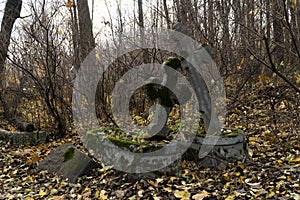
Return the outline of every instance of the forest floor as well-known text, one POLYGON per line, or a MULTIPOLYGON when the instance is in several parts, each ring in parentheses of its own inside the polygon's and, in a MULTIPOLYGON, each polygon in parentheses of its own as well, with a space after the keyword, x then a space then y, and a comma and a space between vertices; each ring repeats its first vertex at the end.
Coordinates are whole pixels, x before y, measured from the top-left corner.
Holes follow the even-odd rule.
POLYGON ((129 175, 107 167, 96 169, 88 176, 80 178, 76 184, 70 183, 59 176, 44 172, 36 172, 36 167, 39 161, 47 156, 50 151, 64 143, 69 142, 82 149, 79 138, 75 135, 70 135, 65 138, 36 146, 13 147, 0 141, 0 199, 84 199, 194 199, 198 200, 205 199, 300 199, 300 107, 299 103, 300 95, 288 89, 277 91, 272 87, 268 88, 246 91, 247 95, 240 95, 237 102, 229 104, 227 119, 228 126, 243 129, 248 140, 250 157, 248 161, 229 164, 221 169, 198 168, 195 163, 188 161, 182 163, 183 173, 177 176, 163 176, 155 178, 134 179, 129 175))

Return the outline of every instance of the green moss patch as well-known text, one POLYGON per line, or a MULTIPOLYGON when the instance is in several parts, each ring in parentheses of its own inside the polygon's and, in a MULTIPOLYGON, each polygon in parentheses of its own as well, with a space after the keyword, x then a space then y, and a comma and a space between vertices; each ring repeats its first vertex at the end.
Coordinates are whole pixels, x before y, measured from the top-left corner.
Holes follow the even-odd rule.
POLYGON ((64 162, 68 162, 67 161, 72 159, 74 157, 74 153, 75 149, 73 147, 69 147, 64 153, 64 162))

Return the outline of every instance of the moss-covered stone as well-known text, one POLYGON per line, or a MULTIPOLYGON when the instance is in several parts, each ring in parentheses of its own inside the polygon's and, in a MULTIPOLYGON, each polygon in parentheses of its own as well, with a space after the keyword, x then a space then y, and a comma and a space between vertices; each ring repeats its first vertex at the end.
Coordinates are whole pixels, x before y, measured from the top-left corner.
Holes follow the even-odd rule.
MULTIPOLYGON (((234 128, 235 129, 231 128, 226 128, 222 130, 221 137, 225 138, 236 137, 243 133, 244 132, 240 129, 234 128)), ((202 129, 198 128, 198 133, 196 135, 200 137, 206 137, 206 134, 204 129, 202 129)))
POLYGON ((62 145, 51 151, 51 153, 44 159, 40 161, 37 167, 37 171, 41 171, 45 170, 51 173, 55 173, 61 175, 65 178, 68 178, 68 182, 76 183, 79 176, 80 177, 89 174, 94 168, 99 167, 99 164, 95 162, 87 155, 79 150, 73 145, 69 143, 65 143, 67 144, 62 145), (64 159, 70 159, 67 163, 64 159))
POLYGON ((69 147, 64 153, 64 162, 68 162, 67 161, 72 159, 74 157, 74 153, 75 149, 73 147, 69 147))
POLYGON ((240 129, 234 128, 236 129, 232 129, 226 128, 228 129, 224 129, 222 133, 222 137, 236 137, 240 135, 243 131, 240 129))
POLYGON ((111 141, 111 142, 119 147, 129 147, 131 145, 140 145, 142 144, 135 141, 127 140, 121 137, 117 137, 109 136, 106 138, 111 141))

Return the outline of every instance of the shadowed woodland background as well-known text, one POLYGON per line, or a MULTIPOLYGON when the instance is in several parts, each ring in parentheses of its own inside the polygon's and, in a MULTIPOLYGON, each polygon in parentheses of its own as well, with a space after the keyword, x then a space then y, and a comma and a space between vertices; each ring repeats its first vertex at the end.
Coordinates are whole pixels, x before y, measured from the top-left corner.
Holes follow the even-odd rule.
MULTIPOLYGON (((209 44, 217 49, 215 59, 226 85, 229 111, 240 108, 245 104, 251 103, 254 93, 268 101, 269 112, 265 114, 272 118, 275 129, 278 122, 290 119, 275 114, 278 107, 283 103, 288 109, 290 101, 294 101, 296 107, 290 109, 297 109, 300 82, 299 67, 300 54, 299 49, 300 14, 299 1, 250 1, 246 0, 240 1, 161 0, 151 2, 139 0, 132 5, 133 11, 132 15, 124 15, 120 2, 116 1, 117 16, 112 16, 106 21, 93 20, 94 8, 84 0, 76 2, 43 1, 25 2, 29 13, 25 16, 20 16, 21 0, 8 1, 2 22, 1 31, 0 71, 1 75, 1 94, 0 98, 3 117, 8 120, 18 117, 35 124, 41 129, 55 129, 59 133, 64 134, 71 131, 72 123, 71 103, 72 87, 74 76, 71 71, 71 66, 78 70, 82 61, 94 47, 96 43, 100 46, 101 56, 110 56, 109 49, 113 46, 122 45, 122 41, 117 40, 122 32, 131 32, 133 36, 143 37, 144 33, 141 27, 150 32, 162 28, 170 28, 179 21, 188 26, 192 38, 203 44, 209 44), (105 24, 112 42, 105 42, 102 38, 105 33, 93 32, 93 27, 98 23, 105 24)), ((110 121, 109 104, 110 94, 116 81, 129 69, 144 62, 153 62, 162 63, 168 56, 167 52, 163 52, 155 49, 149 49, 126 54, 111 66, 99 83, 97 96, 98 106, 98 113, 100 121, 110 121)), ((146 109, 149 103, 138 91, 133 99, 136 115, 146 109)), ((299 119, 299 114, 291 112, 291 119, 299 119)), ((295 120, 293 125, 298 128, 300 120, 295 120)))

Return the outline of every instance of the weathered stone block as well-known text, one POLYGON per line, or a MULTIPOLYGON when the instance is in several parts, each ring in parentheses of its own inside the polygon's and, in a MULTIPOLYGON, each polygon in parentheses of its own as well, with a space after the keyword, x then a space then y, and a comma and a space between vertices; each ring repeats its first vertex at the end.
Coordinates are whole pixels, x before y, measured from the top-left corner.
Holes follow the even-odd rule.
POLYGON ((45 143, 47 139, 47 136, 46 132, 42 131, 28 132, 13 132, 2 129, 0 129, 0 140, 3 140, 11 143, 9 144, 17 146, 20 145, 33 145, 38 144, 45 143))
POLYGON ((56 173, 66 178, 71 182, 76 182, 78 177, 88 174, 91 170, 99 166, 98 164, 85 154, 80 151, 73 145, 69 143, 67 143, 52 151, 46 158, 39 163, 38 167, 38 171, 46 170, 51 173, 56 173))
POLYGON ((200 166, 210 167, 215 168, 221 168, 225 164, 231 162, 242 161, 247 158, 248 154, 247 149, 247 144, 245 140, 245 137, 242 131, 239 131, 236 136, 232 137, 222 137, 221 135, 216 144, 212 145, 210 152, 206 155, 200 159, 199 151, 205 138, 197 136, 188 151, 184 154, 183 158, 190 160, 195 160, 199 161, 200 166))

